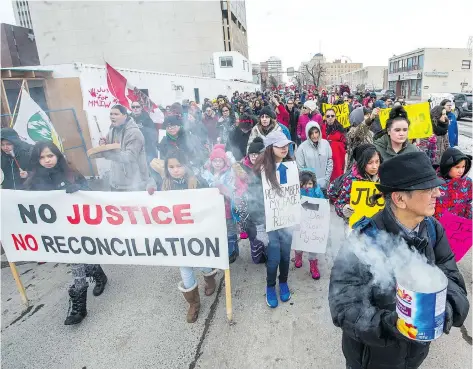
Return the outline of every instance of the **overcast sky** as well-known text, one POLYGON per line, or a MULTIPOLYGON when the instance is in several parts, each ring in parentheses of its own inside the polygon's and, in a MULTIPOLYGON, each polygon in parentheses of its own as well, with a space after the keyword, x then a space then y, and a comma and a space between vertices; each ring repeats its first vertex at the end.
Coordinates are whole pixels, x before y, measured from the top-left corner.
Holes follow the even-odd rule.
POLYGON ((473 24, 470 19, 473 12, 473 0, 457 0, 450 2, 439 0, 420 1, 416 0, 397 0, 388 2, 341 0, 335 1, 321 0, 246 0, 249 53, 250 59, 254 64, 266 60, 271 56, 277 56, 282 60, 283 68, 292 67, 298 68, 302 61, 308 61, 312 55, 320 51, 331 61, 342 56, 347 56, 354 62, 362 62, 364 66, 387 66, 389 57, 424 47, 467 48, 468 36, 473 36, 473 24))

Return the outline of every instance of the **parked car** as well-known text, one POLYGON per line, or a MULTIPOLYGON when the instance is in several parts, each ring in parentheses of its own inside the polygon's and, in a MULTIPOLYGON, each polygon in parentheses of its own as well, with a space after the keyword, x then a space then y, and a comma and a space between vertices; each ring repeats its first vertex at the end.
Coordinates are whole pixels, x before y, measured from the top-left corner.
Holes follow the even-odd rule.
POLYGON ((454 98, 454 102, 455 106, 454 112, 456 116, 457 119, 460 119, 464 117, 472 117, 472 94, 470 93, 455 93, 453 94, 454 98))
POLYGON ((377 94, 377 99, 379 99, 382 97, 390 98, 394 101, 396 97, 394 90, 384 89, 382 90, 375 90, 376 96, 377 94))

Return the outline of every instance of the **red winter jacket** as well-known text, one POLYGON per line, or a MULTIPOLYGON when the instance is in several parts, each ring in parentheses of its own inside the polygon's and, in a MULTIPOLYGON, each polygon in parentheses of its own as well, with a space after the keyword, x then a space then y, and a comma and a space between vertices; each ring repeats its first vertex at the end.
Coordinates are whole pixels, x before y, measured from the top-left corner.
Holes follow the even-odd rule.
POLYGON ((289 128, 290 118, 290 116, 288 112, 285 108, 283 104, 279 104, 275 109, 276 111, 276 108, 279 112, 276 117, 278 123, 281 123, 288 128, 289 128))
POLYGON ((346 145, 346 139, 345 135, 341 132, 337 130, 332 132, 328 136, 326 133, 326 123, 324 122, 321 126, 322 133, 322 137, 328 141, 332 150, 333 170, 331 175, 330 182, 342 175, 344 172, 345 165, 346 145))
POLYGON ((440 219, 443 215, 447 211, 455 215, 468 219, 472 219, 472 179, 466 176, 458 179, 447 179, 446 183, 439 187, 441 195, 437 198, 435 210, 435 218, 440 219))

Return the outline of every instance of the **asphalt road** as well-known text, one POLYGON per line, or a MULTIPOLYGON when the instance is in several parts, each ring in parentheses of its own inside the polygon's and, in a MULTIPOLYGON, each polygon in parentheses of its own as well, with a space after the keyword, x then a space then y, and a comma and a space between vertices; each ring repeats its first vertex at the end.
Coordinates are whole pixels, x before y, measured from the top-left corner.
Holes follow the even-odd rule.
POLYGON ((458 126, 459 134, 462 135, 469 137, 470 139, 472 138, 473 128, 472 118, 467 118, 465 117, 458 121, 457 120, 458 126))
MULTIPOLYGON (((234 324, 229 325, 226 318, 223 272, 218 276, 218 291, 214 296, 206 297, 201 293, 202 308, 197 324, 185 323, 186 305, 176 286, 180 277, 178 268, 104 265, 104 269, 109 277, 109 283, 103 295, 95 298, 89 288, 88 317, 78 326, 63 326, 68 307, 67 286, 70 280, 69 267, 64 264, 25 264, 18 267, 32 305, 24 311, 9 268, 1 269, 1 298, 2 304, 1 341, 2 369, 154 369, 158 368, 169 369, 298 368, 345 369, 341 346, 341 331, 332 325, 327 301, 329 274, 333 257, 337 252, 343 232, 343 226, 339 218, 332 214, 331 231, 331 244, 326 254, 320 257, 322 280, 316 281, 311 279, 306 258, 302 269, 291 268, 290 285, 293 295, 290 301, 271 311, 265 304, 265 266, 252 264, 247 241, 242 241, 242 256, 231 266, 234 324)), ((448 369, 471 369, 472 355, 472 323, 470 314, 464 328, 453 331, 432 344, 431 353, 422 368, 448 369)), ((460 264, 471 295, 471 251, 460 264)))

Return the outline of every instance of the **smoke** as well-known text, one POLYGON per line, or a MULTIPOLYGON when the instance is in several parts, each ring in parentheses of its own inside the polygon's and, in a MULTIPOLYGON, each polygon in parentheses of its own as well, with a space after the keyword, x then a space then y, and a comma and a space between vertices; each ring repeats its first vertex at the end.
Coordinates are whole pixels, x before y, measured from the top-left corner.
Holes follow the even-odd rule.
POLYGON ((367 266, 372 276, 372 284, 384 291, 394 289, 397 280, 403 287, 416 291, 427 293, 435 292, 440 290, 446 286, 446 278, 442 271, 436 266, 429 264, 426 257, 418 252, 415 248, 410 248, 401 237, 390 234, 380 230, 374 239, 362 234, 351 234, 341 248, 338 256, 339 260, 346 261, 350 265, 343 265, 346 269, 354 268, 353 263, 353 253, 362 264, 367 266))

